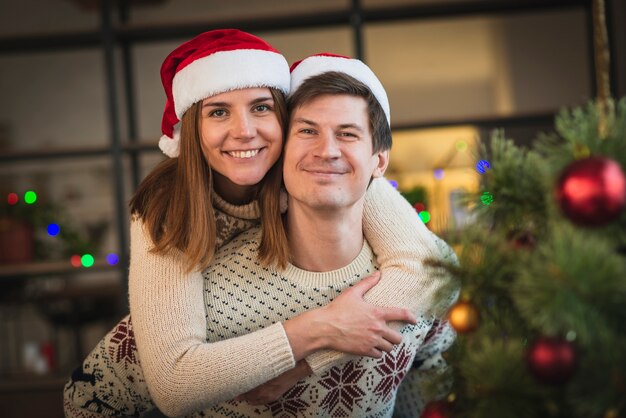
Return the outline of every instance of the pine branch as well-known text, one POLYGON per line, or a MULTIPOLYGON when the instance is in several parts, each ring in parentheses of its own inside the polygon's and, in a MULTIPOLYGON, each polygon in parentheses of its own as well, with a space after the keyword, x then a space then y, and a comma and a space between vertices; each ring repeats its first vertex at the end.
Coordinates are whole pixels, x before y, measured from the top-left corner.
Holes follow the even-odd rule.
POLYGON ((547 239, 522 263, 511 293, 516 304, 525 320, 533 327, 545 334, 563 336, 570 331, 574 331, 579 337, 579 344, 590 344, 594 341, 610 341, 626 321, 626 312, 623 305, 626 300, 626 263, 606 241, 562 223, 554 227, 547 239))
POLYGON ((485 172, 482 179, 482 183, 478 196, 474 196, 476 213, 484 221, 513 234, 524 232, 538 233, 544 229, 546 209, 544 169, 544 162, 537 153, 515 146, 512 140, 506 139, 502 130, 493 132, 489 149, 482 145, 481 150, 481 157, 490 161, 491 169, 485 172), (493 203, 486 205, 481 202, 481 197, 486 191, 493 195, 493 203))

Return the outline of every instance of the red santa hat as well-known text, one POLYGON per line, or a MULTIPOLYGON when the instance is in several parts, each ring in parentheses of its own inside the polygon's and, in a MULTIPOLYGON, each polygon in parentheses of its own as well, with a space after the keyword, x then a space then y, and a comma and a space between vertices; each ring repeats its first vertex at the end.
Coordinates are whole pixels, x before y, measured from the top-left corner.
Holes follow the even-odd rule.
POLYGON ((234 29, 208 31, 181 45, 168 55, 161 67, 161 77, 167 99, 162 121, 162 136, 159 142, 160 149, 170 157, 177 157, 179 152, 179 129, 177 125, 185 112, 195 103, 208 97, 228 91, 245 88, 264 87, 273 87, 288 95, 290 83, 289 65, 283 55, 261 39, 248 33, 234 29))
POLYGON ((328 72, 341 72, 353 77, 367 86, 380 104, 386 116, 388 122, 390 125, 390 110, 388 98, 386 92, 381 83, 374 73, 366 64, 359 60, 344 56, 327 53, 320 53, 305 58, 292 64, 291 69, 291 93, 295 92, 302 84, 305 80, 313 76, 328 72))

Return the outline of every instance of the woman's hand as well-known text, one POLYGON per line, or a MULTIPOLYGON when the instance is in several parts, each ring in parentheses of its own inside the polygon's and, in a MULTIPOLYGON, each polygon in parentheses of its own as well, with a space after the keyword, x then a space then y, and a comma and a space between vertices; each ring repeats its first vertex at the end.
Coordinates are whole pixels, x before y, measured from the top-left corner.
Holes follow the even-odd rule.
POLYGON ((400 344, 403 335, 389 327, 387 323, 393 321, 400 321, 416 324, 416 316, 407 309, 390 307, 379 307, 366 303, 362 297, 380 280, 380 273, 376 272, 355 285, 343 291, 333 302, 321 308, 306 312, 283 323, 295 357, 297 361, 320 349, 332 349, 351 354, 380 358, 383 352, 390 352, 395 344, 400 344))
POLYGON ((273 402, 277 400, 290 389, 299 381, 305 378, 312 373, 311 369, 305 360, 299 360, 294 368, 271 380, 235 398, 236 401, 245 401, 252 405, 261 405, 273 402))

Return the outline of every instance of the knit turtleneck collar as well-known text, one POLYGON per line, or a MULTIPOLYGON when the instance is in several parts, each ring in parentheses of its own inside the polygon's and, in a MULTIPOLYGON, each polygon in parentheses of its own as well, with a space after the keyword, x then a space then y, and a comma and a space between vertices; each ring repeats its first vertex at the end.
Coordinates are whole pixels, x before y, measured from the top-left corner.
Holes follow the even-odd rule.
POLYGON ((226 214, 237 218, 251 220, 259 219, 260 213, 258 202, 255 200, 247 204, 241 205, 235 205, 224 200, 214 189, 212 194, 213 200, 213 206, 226 214))

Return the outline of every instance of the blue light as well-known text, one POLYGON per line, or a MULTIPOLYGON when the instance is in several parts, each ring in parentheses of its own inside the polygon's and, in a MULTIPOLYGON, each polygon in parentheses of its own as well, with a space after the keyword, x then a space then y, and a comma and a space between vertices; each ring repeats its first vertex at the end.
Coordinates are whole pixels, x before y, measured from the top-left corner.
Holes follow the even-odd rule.
POLYGON ((476 164, 476 169, 480 174, 484 174, 486 170, 488 170, 490 169, 490 165, 488 161, 486 160, 479 160, 476 164))
POLYGON ((60 228, 58 224, 52 223, 48 225, 47 230, 49 235, 51 236, 55 236, 59 234, 60 230, 60 228))
POLYGON ((441 180, 444 176, 444 171, 442 168, 438 168, 434 170, 434 176, 437 180, 441 180))
POLYGON ((109 265, 114 265, 118 264, 119 260, 119 258, 117 254, 114 254, 112 253, 107 255, 106 259, 109 265))
POLYGON ((398 184, 397 181, 393 180, 388 180, 391 185, 396 189, 398 188, 398 184))

